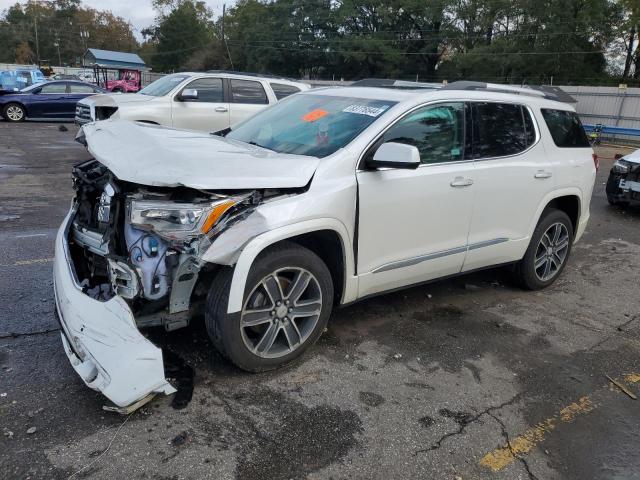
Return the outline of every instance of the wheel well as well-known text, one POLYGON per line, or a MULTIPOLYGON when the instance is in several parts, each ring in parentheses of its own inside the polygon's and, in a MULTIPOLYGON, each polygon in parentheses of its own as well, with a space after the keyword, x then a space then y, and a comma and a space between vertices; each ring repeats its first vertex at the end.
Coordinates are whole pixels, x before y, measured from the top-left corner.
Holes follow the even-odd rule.
POLYGON ((4 111, 4 109, 10 105, 17 105, 21 107, 25 112, 25 116, 27 112, 27 109, 25 105, 18 101, 11 101, 9 102, 3 106, 2 107, 2 111, 4 111))
POLYGON ((320 257, 329 269, 334 287, 334 303, 339 304, 342 298, 345 279, 345 262, 344 247, 342 242, 338 233, 332 230, 318 230, 282 240, 296 243, 312 251, 320 257))
POLYGON ((546 207, 545 210, 552 208, 560 210, 567 214, 572 222, 574 233, 576 232, 579 220, 580 212, 580 201, 578 197, 574 195, 569 195, 552 199, 546 207))

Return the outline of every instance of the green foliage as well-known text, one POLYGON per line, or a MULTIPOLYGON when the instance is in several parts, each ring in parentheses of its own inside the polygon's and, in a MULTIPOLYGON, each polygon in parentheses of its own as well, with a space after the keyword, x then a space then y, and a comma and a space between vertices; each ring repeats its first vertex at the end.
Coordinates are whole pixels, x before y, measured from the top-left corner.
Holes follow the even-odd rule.
POLYGON ((111 13, 83 7, 80 0, 56 0, 49 2, 34 2, 30 1, 25 4, 16 3, 4 12, 4 18, 0 17, 0 62, 30 61, 35 64, 39 59, 44 63, 57 65, 60 59, 63 64, 73 65, 84 54, 86 47, 126 51, 137 51, 138 45, 128 23, 120 17, 115 16, 111 13), (87 32, 89 38, 81 37, 81 32, 87 32), (36 28, 38 36, 36 43, 36 28))
POLYGON ((153 4, 158 14, 156 21, 157 25, 142 32, 149 37, 149 41, 155 48, 148 52, 142 52, 155 71, 173 71, 184 68, 189 64, 194 64, 194 58, 207 57, 202 53, 212 48, 213 34, 212 25, 209 21, 211 14, 204 2, 191 0, 154 0, 153 4))
POLYGON ((85 49, 78 32, 82 29, 90 30, 90 46, 114 50, 137 51, 157 71, 231 69, 306 78, 353 79, 368 77, 386 77, 432 81, 470 79, 494 82, 535 83, 547 82, 593 84, 640 79, 640 56, 638 46, 640 15, 640 0, 239 0, 217 19, 202 0, 152 0, 157 14, 154 24, 142 31, 145 41, 138 47, 126 21, 111 14, 82 7, 80 0, 55 0, 51 2, 29 2, 10 7, 0 19, 0 46, 0 61, 12 61, 17 57, 56 60, 54 42, 58 38, 63 62, 71 62, 85 49), (33 33, 36 19, 39 25, 40 39, 38 52, 33 33))

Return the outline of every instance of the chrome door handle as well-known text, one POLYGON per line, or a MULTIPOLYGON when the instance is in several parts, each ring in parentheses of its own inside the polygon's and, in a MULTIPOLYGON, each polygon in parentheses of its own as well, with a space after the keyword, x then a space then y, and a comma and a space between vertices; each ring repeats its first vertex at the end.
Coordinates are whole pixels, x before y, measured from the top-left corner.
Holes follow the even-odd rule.
POLYGON ((215 110, 215 112, 218 112, 223 113, 228 111, 228 108, 226 107, 216 107, 215 110))
POLYGON ((536 174, 535 173, 534 178, 539 179, 544 179, 549 178, 552 176, 552 172, 550 172, 542 170, 538 170, 536 174))
POLYGON ((450 184, 451 187, 463 187, 470 186, 473 184, 473 180, 471 179, 460 177, 455 177, 455 178, 450 184))

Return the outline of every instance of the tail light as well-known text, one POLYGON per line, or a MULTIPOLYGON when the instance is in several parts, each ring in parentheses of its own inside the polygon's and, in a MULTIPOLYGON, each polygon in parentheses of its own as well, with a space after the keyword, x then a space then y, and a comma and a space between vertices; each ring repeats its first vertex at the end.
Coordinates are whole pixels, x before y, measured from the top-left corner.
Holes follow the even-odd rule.
POLYGON ((598 156, 596 153, 592 153, 592 156, 595 168, 597 173, 599 170, 600 164, 598 156))

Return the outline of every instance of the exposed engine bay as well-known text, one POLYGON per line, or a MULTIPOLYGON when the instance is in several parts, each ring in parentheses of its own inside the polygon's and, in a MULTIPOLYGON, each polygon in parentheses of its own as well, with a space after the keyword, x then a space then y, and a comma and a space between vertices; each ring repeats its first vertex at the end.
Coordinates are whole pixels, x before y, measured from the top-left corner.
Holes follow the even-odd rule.
POLYGON ((148 187, 119 180, 103 165, 94 159, 73 167, 73 182, 76 195, 73 208, 75 212, 69 235, 69 246, 77 278, 86 294, 99 301, 107 301, 116 295, 125 299, 134 312, 138 326, 161 326, 170 331, 187 325, 190 317, 199 307, 199 301, 204 299, 207 290, 195 291, 200 276, 206 276, 211 265, 203 265, 199 258, 222 231, 252 212, 253 208, 261 202, 265 192, 256 190, 227 192, 222 194, 181 187, 174 188, 148 187))

